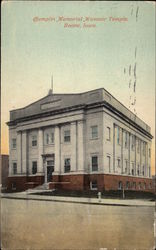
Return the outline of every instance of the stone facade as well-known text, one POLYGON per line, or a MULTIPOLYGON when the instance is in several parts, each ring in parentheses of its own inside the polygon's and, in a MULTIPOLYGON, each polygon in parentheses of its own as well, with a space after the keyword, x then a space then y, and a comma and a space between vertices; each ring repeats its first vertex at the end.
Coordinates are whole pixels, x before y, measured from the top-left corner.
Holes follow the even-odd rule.
POLYGON ((9 172, 8 185, 9 189, 25 190, 29 187, 33 187, 41 184, 48 181, 50 188, 58 188, 74 190, 94 189, 101 190, 114 190, 123 188, 128 189, 143 190, 147 191, 152 190, 151 169, 151 143, 152 137, 150 133, 150 127, 141 120, 119 102, 104 89, 99 89, 79 94, 52 94, 51 92, 45 97, 40 100, 21 109, 10 111, 9 132, 9 150, 10 154, 9 163, 9 172))

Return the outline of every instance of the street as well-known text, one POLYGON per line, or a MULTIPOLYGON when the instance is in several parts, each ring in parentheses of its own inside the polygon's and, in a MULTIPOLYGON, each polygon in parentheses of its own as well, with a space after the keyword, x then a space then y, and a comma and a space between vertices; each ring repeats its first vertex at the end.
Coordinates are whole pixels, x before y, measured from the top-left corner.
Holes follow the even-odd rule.
POLYGON ((136 207, 122 206, 106 206, 87 204, 76 204, 59 202, 55 202, 31 200, 23 200, 3 198, 1 201, 2 215, 1 219, 2 229, 1 235, 2 239, 2 249, 83 249, 98 249, 102 248, 133 249, 151 249, 154 245, 154 235, 153 231, 154 215, 154 207, 146 207, 140 206, 136 207))

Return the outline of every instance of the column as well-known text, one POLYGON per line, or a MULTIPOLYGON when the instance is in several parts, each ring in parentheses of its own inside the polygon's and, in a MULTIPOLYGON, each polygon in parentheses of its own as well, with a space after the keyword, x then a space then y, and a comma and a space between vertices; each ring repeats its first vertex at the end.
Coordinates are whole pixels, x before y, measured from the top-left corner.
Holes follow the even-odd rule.
POLYGON ((46 158, 43 158, 43 166, 44 178, 44 182, 47 183, 47 169, 46 162, 46 158))
POLYGON ((77 158, 76 160, 77 156, 76 151, 77 151, 76 136, 76 131, 77 133, 76 128, 76 122, 72 122, 71 125, 71 141, 72 147, 71 151, 72 149, 71 159, 72 157, 71 162, 71 171, 74 172, 76 171, 77 165, 76 167, 77 163, 77 158))
POLYGON ((122 175, 124 171, 123 170, 123 151, 124 137, 124 131, 122 127, 122 131, 121 142, 121 173, 122 175))
POLYGON ((60 174, 60 168, 61 164, 60 155, 61 146, 60 139, 60 128, 61 127, 57 126, 55 128, 55 160, 54 173, 52 174, 60 174))
POLYGON ((134 169, 135 167, 134 172, 135 177, 137 174, 137 138, 135 135, 135 162, 134 169))
POLYGON ((128 137, 129 141, 128 152, 128 162, 129 160, 128 165, 128 171, 127 171, 129 175, 131 172, 131 134, 129 131, 129 139, 128 137))
POLYGON ((38 134, 38 166, 37 171, 38 173, 42 173, 44 172, 43 169, 43 156, 42 158, 43 152, 43 130, 41 129, 39 129, 38 134))
POLYGON ((17 174, 22 173, 22 136, 21 131, 17 133, 17 174))
POLYGON ((22 133, 22 173, 25 174, 26 174, 27 166, 27 133, 28 132, 24 131, 22 133))
MULTIPOLYGON (((12 157, 12 136, 11 138, 12 132, 10 128, 9 129, 9 176, 11 176, 13 172, 12 157)), ((16 151, 17 149, 17 144, 16 146, 16 151)))
POLYGON ((142 174, 142 141, 140 139, 140 170, 139 171, 141 176, 142 174))
POLYGON ((114 174, 116 170, 115 167, 115 151, 116 139, 115 134, 116 128, 114 123, 113 125, 113 170, 114 174))
POLYGON ((83 134, 84 130, 84 121, 78 121, 78 126, 77 130, 78 134, 77 136, 78 140, 78 169, 76 170, 84 172, 84 132, 83 134))
POLYGON ((149 176, 148 175, 148 143, 146 143, 145 146, 145 177, 149 176))

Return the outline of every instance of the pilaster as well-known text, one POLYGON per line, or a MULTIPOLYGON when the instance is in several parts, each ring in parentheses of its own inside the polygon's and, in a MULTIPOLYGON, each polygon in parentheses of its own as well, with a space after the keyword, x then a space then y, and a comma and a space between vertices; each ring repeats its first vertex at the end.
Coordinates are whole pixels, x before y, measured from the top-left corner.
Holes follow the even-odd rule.
POLYGON ((26 174, 27 164, 27 132, 26 131, 22 131, 22 173, 25 174, 26 174))
POLYGON ((43 152, 43 131, 44 130, 40 129, 38 131, 38 168, 37 172, 39 173, 43 173, 44 169, 43 171, 43 157, 42 159, 43 152))
POLYGON ((76 128, 76 122, 72 122, 71 125, 71 141, 72 147, 71 151, 72 149, 71 158, 72 158, 71 161, 71 171, 74 172, 76 171, 77 165, 76 167, 77 161, 77 145, 76 138, 77 140, 76 136, 77 138, 76 133, 77 133, 76 128))
POLYGON ((78 143, 78 169, 77 169, 80 173, 81 171, 84 172, 84 121, 82 120, 80 121, 78 121, 77 133, 78 143))
POLYGON ((60 155, 61 146, 60 141, 60 135, 61 137, 60 132, 60 128, 59 126, 55 126, 55 165, 53 174, 55 175, 56 174, 60 174, 60 168, 61 164, 60 155))
POLYGON ((17 134, 17 174, 22 173, 22 134, 20 130, 17 134))

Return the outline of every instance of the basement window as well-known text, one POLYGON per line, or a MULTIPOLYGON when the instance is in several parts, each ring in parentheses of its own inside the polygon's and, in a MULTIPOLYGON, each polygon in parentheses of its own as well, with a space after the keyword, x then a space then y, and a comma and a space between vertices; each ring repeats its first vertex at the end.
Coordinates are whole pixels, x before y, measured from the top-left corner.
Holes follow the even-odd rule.
POLYGON ((130 182, 128 180, 126 183, 126 189, 129 189, 130 187, 130 182))
POLYGON ((90 189, 93 190, 97 190, 97 180, 93 180, 95 181, 91 181, 90 184, 90 189))
POLYGON ((119 181, 118 186, 118 190, 122 190, 123 186, 123 185, 122 181, 119 181))
POLYGON ((136 189, 136 182, 133 182, 133 189, 136 189))
POLYGON ((13 190, 16 190, 16 182, 13 182, 11 186, 12 191, 13 190))
POLYGON ((138 185, 139 189, 139 191, 142 187, 141 183, 140 181, 138 185))

